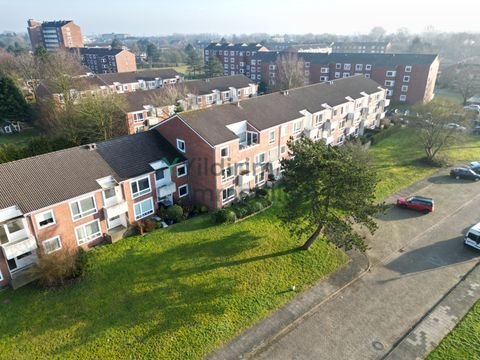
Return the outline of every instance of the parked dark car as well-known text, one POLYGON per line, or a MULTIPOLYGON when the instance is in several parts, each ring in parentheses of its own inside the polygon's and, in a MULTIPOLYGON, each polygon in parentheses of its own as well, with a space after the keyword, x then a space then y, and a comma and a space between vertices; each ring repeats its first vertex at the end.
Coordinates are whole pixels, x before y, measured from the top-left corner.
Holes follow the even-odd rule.
POLYGON ((450 172, 450 176, 455 178, 456 179, 467 179, 476 181, 480 180, 480 174, 478 174, 470 168, 466 167, 462 167, 460 168, 453 168, 450 172))
POLYGON ((425 213, 434 212, 434 200, 431 198, 420 196, 413 196, 408 198, 399 198, 397 201, 397 206, 401 208, 411 209, 417 211, 425 213))

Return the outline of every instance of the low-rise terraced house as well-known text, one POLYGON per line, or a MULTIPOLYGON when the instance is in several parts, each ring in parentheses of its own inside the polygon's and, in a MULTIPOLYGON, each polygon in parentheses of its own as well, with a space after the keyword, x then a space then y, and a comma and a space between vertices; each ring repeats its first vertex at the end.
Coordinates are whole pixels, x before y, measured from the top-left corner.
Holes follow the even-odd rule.
POLYGON ((165 140, 158 132, 146 132, 107 141, 68 149, 2 164, 0 166, 0 287, 10 284, 16 289, 32 280, 27 270, 36 261, 39 248, 50 254, 63 248, 90 247, 99 243, 107 233, 114 240, 121 238, 128 225, 154 214, 160 202, 169 206, 176 199, 189 197, 187 161, 185 157, 165 140))

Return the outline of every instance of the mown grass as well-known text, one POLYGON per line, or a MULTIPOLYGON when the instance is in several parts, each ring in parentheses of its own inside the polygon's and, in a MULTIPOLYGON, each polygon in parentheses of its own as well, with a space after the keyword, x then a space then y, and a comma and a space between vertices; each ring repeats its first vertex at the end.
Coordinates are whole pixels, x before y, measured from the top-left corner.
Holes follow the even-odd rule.
POLYGON ((6 144, 10 144, 23 145, 33 138, 39 135, 39 133, 37 129, 31 128, 32 129, 27 129, 21 132, 22 133, 8 134, 9 135, 0 134, 0 145, 6 144))
POLYGON ((427 360, 442 360, 459 359, 480 360, 480 301, 478 301, 470 311, 454 329, 450 334, 446 336, 435 350, 431 352, 427 358, 427 360))
MULTIPOLYGON (((374 158, 379 173, 380 181, 377 187, 377 199, 382 199, 393 193, 414 183, 438 171, 439 168, 427 165, 422 159, 425 155, 421 145, 415 135, 413 129, 403 127, 395 126, 386 130, 386 134, 378 143, 370 147, 370 151, 374 158)), ((473 136, 467 138, 464 143, 447 148, 440 152, 440 156, 447 156, 452 163, 467 163, 473 160, 480 159, 480 136, 473 136)))
POLYGON ((297 295, 289 289, 295 284, 297 291, 302 291, 346 262, 346 255, 334 247, 318 240, 309 252, 295 250, 302 240, 292 238, 278 216, 283 206, 282 201, 277 201, 272 208, 247 220, 231 225, 212 226, 210 216, 202 216, 141 237, 131 237, 109 246, 99 247, 88 253, 88 270, 86 276, 79 282, 62 289, 43 290, 30 286, 14 291, 0 292, 0 358, 18 359, 67 358, 95 359, 116 358, 199 359, 297 295))

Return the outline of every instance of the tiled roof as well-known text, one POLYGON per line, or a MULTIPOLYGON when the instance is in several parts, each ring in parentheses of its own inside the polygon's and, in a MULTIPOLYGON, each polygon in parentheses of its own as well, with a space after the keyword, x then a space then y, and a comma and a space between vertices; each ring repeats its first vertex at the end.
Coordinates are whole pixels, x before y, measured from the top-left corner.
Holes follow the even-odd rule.
POLYGON ((186 112, 179 115, 184 121, 212 145, 218 145, 238 137, 225 126, 246 120, 258 130, 264 130, 304 116, 299 112, 305 110, 316 112, 323 110, 322 104, 326 103, 332 107, 346 102, 345 98, 349 96, 354 99, 362 97, 361 92, 371 94, 379 91, 379 84, 372 80, 359 75, 326 83, 320 83, 290 90, 286 96, 279 92, 267 95, 256 97, 242 101, 238 104, 230 104, 217 106, 202 110, 186 112))
MULTIPOLYGON (((295 53, 306 61, 316 64, 325 64, 337 62, 349 62, 353 64, 357 63, 368 64, 383 66, 410 65, 430 65, 438 56, 434 54, 392 54, 354 53, 333 53, 329 54, 323 53, 295 53)), ((283 52, 259 52, 255 57, 265 62, 274 62, 281 55, 287 53, 283 52)))
POLYGON ((72 48, 72 51, 76 51, 80 53, 82 55, 91 54, 100 55, 98 56, 116 55, 123 51, 127 51, 128 50, 120 49, 99 48, 92 48, 85 47, 81 48, 72 48))
POLYGON ((205 49, 220 50, 228 50, 249 51, 257 51, 263 47, 263 45, 262 44, 254 43, 240 43, 236 44, 226 43, 218 43, 212 42, 212 43, 208 45, 205 49))
MULTIPOLYGON (((71 78, 72 89, 79 91, 89 90, 93 90, 97 89, 102 86, 107 86, 100 78, 96 76, 89 75, 87 76, 83 76, 75 77, 71 78)), ((40 82, 37 88, 36 92, 38 97, 41 98, 53 94, 62 92, 62 89, 54 84, 47 84, 44 82, 40 82)))
POLYGON ((85 146, 76 147, 7 163, 0 164, 0 209, 17 205, 23 213, 35 211, 72 198, 100 189, 96 179, 112 175, 118 182, 153 170, 147 164, 154 161, 165 159, 172 163, 177 158, 184 159, 162 136, 155 131, 146 132, 98 143, 96 149, 90 150, 85 146))
POLYGON ((148 131, 117 138, 97 144, 97 150, 101 157, 110 165, 121 180, 132 178, 153 171, 149 163, 160 160, 164 160, 167 164, 171 164, 181 162, 185 160, 184 156, 179 153, 175 148, 156 131, 148 131))
MULTIPOLYGON (((225 91, 232 87, 238 89, 247 87, 254 82, 243 75, 237 75, 233 76, 225 76, 203 80, 186 81, 180 84, 171 85, 176 86, 184 87, 188 93, 199 95, 204 95, 212 93, 213 90, 225 91)), ((132 92, 123 94, 125 101, 125 110, 128 112, 142 110, 144 105, 152 105, 152 100, 158 97, 160 97, 165 90, 161 88, 149 90, 132 92)))
POLYGON ((61 27, 69 23, 73 22, 73 20, 60 20, 56 21, 46 21, 41 23, 42 27, 61 27))
POLYGON ((155 70, 150 70, 118 73, 100 74, 97 76, 104 82, 109 85, 114 85, 114 83, 134 83, 140 80, 151 81, 155 80, 157 78, 165 79, 169 79, 176 78, 180 74, 173 69, 157 69, 155 70))

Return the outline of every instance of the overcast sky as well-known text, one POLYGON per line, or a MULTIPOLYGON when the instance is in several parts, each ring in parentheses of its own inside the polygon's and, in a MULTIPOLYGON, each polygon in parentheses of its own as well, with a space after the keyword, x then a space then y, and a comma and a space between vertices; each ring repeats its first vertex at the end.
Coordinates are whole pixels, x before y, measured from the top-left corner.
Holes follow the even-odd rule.
POLYGON ((217 0, 69 0, 0 0, 0 30, 25 31, 27 18, 34 18, 40 20, 73 19, 82 29, 83 35, 114 32, 141 35, 162 35, 175 33, 217 33, 221 34, 265 32, 273 34, 278 33, 330 33, 343 34, 366 33, 374 26, 383 26, 388 32, 393 32, 402 27, 407 27, 412 32, 423 32, 429 25, 440 31, 462 32, 460 31, 480 32, 480 0, 407 0, 399 1, 377 0, 337 0, 333 1, 319 0, 241 0, 237 1, 217 0))

